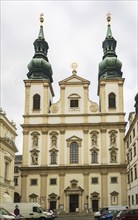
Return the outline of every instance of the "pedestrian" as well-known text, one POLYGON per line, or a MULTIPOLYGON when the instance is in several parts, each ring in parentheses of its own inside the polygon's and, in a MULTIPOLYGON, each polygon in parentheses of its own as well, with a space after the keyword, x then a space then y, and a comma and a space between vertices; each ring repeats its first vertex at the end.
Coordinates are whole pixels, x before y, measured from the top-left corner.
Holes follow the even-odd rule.
POLYGON ((16 205, 14 210, 15 218, 16 219, 20 219, 20 208, 19 210, 18 205, 16 205))

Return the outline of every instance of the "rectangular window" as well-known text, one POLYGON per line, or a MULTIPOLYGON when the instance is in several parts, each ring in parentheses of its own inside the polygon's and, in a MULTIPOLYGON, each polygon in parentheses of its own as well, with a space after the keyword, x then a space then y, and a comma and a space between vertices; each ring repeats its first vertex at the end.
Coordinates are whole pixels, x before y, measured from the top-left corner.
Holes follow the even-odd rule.
POLYGON ((135 136, 135 128, 133 128, 133 139, 135 136))
POLYGON ((127 148, 129 148, 129 141, 127 141, 127 148))
POLYGON ((51 178, 50 181, 50 185, 56 185, 57 183, 57 179, 55 178, 51 178))
POLYGON ((133 171, 132 168, 130 174, 131 172, 131 183, 133 180, 133 171))
POLYGON ((130 162, 132 159, 132 148, 130 151, 130 162))
POLYGON ((129 172, 127 173, 128 179, 128 183, 130 183, 130 173, 129 172))
POLYGON ((132 194, 132 205, 134 205, 134 196, 132 194))
POLYGON ((137 165, 135 165, 134 168, 134 178, 137 179, 137 165))
POLYGON ((18 170, 18 166, 15 166, 14 169, 14 173, 18 173, 19 171, 18 170))
POLYGON ((94 184, 98 184, 98 177, 94 177, 91 179, 91 183, 94 184))
POLYGON ((9 178, 9 164, 6 160, 5 165, 5 180, 8 180, 9 178))
POLYGON ((131 144, 132 141, 131 134, 129 138, 131 144))
POLYGON ((79 150, 78 143, 76 142, 72 142, 70 146, 70 163, 73 164, 74 162, 74 164, 79 162, 79 150))
POLYGON ((138 204, 138 194, 136 194, 136 204, 138 204))
POLYGON ((111 183, 117 183, 117 177, 111 177, 111 183))
POLYGON ((78 103, 79 104, 78 100, 70 100, 70 108, 78 108, 79 107, 78 103))
POLYGON ((18 177, 14 177, 14 185, 17 186, 18 184, 18 177))
POLYGON ((134 153, 134 158, 136 155, 136 144, 133 145, 134 153))
POLYGON ((30 181, 30 185, 34 185, 32 186, 37 185, 37 179, 31 179, 30 181))

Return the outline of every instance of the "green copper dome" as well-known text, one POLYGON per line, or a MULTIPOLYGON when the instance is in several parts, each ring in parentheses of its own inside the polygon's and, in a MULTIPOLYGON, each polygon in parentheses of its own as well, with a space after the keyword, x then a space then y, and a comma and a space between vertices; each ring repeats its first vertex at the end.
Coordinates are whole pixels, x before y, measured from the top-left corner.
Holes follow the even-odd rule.
MULTIPOLYGON (((102 46, 104 55, 103 56, 103 60, 100 62, 99 67, 99 79, 104 78, 109 78, 122 77, 122 71, 121 73, 122 64, 117 58, 116 51, 115 53, 116 48, 116 44, 117 44, 116 40, 113 38, 111 29, 109 22, 108 24, 108 25, 106 37, 104 41, 103 42, 102 46)), ((111 17, 108 14, 107 20, 110 22, 111 17)))
POLYGON ((34 42, 34 46, 35 52, 34 56, 28 65, 28 69, 29 71, 27 75, 29 79, 46 79, 50 80, 51 84, 53 82, 52 75, 53 74, 51 65, 48 60, 47 53, 49 48, 48 44, 45 40, 44 35, 43 28, 42 24, 44 19, 43 20, 42 14, 40 18, 41 26, 40 24, 40 29, 38 37, 34 42))

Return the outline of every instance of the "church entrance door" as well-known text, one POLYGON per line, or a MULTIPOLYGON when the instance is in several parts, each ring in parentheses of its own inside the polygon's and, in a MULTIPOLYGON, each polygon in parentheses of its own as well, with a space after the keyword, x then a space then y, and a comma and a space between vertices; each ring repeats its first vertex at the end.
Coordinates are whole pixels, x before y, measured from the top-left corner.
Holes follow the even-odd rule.
POLYGON ((70 206, 69 205, 70 209, 69 211, 72 212, 76 212, 76 208, 79 208, 79 195, 70 195, 69 199, 70 198, 69 204, 70 206))

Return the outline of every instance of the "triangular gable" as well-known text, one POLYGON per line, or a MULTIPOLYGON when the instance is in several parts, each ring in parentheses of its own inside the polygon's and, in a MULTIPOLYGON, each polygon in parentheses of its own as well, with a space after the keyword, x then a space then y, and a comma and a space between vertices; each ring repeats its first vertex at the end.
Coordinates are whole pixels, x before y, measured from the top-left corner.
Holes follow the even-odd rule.
POLYGON ((65 140, 67 141, 82 141, 82 139, 74 135, 75 136, 73 136, 69 138, 65 140))
POLYGON ((73 83, 74 85, 74 83, 85 84, 83 83, 87 84, 91 84, 89 83, 91 82, 75 74, 74 74, 69 77, 59 82, 59 85, 61 85, 73 83))

